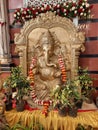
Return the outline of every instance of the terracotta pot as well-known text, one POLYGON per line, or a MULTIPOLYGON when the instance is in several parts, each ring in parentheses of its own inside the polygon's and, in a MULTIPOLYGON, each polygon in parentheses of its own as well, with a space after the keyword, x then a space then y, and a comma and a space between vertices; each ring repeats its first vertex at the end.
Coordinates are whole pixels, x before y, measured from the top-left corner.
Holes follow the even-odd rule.
POLYGON ((19 112, 24 111, 25 105, 25 101, 21 99, 22 100, 17 101, 16 106, 16 110, 19 112))
POLYGON ((68 115, 72 117, 77 117, 78 108, 75 106, 71 107, 69 107, 68 111, 68 115))
POLYGON ((65 106, 63 106, 58 109, 58 114, 63 117, 67 115, 67 107, 65 106))
POLYGON ((12 110, 12 102, 7 102, 5 103, 6 109, 6 111, 8 111, 12 110))

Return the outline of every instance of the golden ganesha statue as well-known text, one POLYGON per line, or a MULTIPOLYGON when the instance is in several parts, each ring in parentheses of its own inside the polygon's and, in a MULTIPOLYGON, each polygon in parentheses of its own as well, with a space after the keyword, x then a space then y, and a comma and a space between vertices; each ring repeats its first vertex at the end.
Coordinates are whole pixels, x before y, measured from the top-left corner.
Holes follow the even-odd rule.
MULTIPOLYGON (((80 51, 84 51, 85 49, 84 44, 85 38, 84 33, 78 31, 78 30, 72 22, 72 21, 67 18, 62 18, 59 16, 55 16, 55 14, 51 12, 42 15, 25 23, 25 24, 21 32, 16 35, 15 40, 16 47, 15 50, 19 54, 20 58, 20 65, 22 66, 24 75, 26 75, 27 77, 30 68, 32 69, 34 76, 34 90, 36 94, 38 99, 43 100, 49 100, 50 96, 50 92, 58 85, 62 84, 62 82, 68 79, 73 79, 77 74, 76 70, 78 67, 78 61, 80 53, 80 51), (64 73, 62 69, 62 67, 64 69, 64 73), (62 76, 64 79, 62 80, 62 76)), ((29 97, 24 97, 27 98, 29 97)))
POLYGON ((59 44, 58 45, 56 44, 54 39, 49 30, 43 33, 42 34, 40 39, 34 50, 33 55, 35 58, 36 56, 36 63, 33 67, 31 66, 33 70, 34 76, 35 90, 38 95, 37 95, 39 99, 43 100, 47 100, 49 98, 50 94, 50 91, 54 88, 52 87, 56 87, 56 85, 61 84, 61 71, 59 65, 59 60, 58 62, 59 55, 61 55, 62 51, 61 53, 61 48, 59 44))

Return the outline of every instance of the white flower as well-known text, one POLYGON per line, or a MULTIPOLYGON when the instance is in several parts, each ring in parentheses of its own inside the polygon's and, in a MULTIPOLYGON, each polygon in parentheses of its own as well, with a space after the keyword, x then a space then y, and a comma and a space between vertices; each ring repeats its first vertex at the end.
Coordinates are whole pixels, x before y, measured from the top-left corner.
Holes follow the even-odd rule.
POLYGON ((87 9, 90 5, 88 2, 86 5, 86 7, 87 9))
POLYGON ((65 12, 68 10, 64 9, 64 13, 65 12))
POLYGON ((66 7, 68 8, 70 6, 67 5, 66 7))
POLYGON ((38 15, 38 12, 36 12, 36 15, 38 15))
POLYGON ((28 13, 30 10, 31 9, 27 9, 28 13))
POLYGON ((80 9, 83 9, 83 6, 80 6, 80 9))
POLYGON ((18 17, 20 14, 18 11, 17 13, 18 17))
POLYGON ((92 12, 90 11, 92 10, 88 10, 88 13, 92 12))
POLYGON ((26 11, 22 12, 25 14, 26 14, 26 11))
POLYGON ((77 14, 77 10, 75 10, 74 13, 77 14))
POLYGON ((82 13, 81 11, 80 16, 83 16, 83 12, 82 13))
POLYGON ((84 16, 86 16, 86 13, 84 13, 84 16))
POLYGON ((18 15, 14 14, 14 18, 15 17, 18 15))
POLYGON ((86 4, 83 2, 82 5, 83 6, 86 4))
POLYGON ((23 20, 26 18, 22 17, 23 20))
POLYGON ((66 2, 65 3, 64 1, 63 6, 66 6, 66 2))
POLYGON ((21 8, 21 11, 23 11, 23 8, 21 8))
POLYGON ((42 6, 41 8, 42 12, 44 9, 42 6))
POLYGON ((72 11, 75 10, 75 6, 73 6, 72 9, 72 11))
POLYGON ((60 6, 58 3, 57 7, 59 8, 60 6))
POLYGON ((69 4, 70 3, 73 1, 69 0, 69 4))

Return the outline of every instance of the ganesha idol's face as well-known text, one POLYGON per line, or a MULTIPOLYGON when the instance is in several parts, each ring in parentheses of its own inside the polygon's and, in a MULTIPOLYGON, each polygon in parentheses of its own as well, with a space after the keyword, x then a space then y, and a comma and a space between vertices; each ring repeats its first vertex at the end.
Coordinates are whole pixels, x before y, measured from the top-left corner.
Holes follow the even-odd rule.
POLYGON ((46 54, 50 55, 52 52, 52 44, 50 43, 49 42, 48 38, 44 38, 42 47, 45 54, 46 54))

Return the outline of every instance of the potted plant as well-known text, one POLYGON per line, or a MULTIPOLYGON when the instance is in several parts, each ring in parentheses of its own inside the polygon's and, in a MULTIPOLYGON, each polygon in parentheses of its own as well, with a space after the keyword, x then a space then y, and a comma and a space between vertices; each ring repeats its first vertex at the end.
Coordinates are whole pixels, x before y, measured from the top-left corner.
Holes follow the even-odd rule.
POLYGON ((28 90, 30 86, 30 81, 27 79, 28 78, 23 75, 22 70, 20 66, 16 66, 18 67, 12 67, 11 72, 11 74, 4 83, 4 86, 7 86, 12 89, 13 92, 13 88, 15 92, 16 90, 16 96, 15 97, 16 101, 16 105, 17 111, 22 111, 24 108, 24 104, 23 97, 26 93, 27 95, 28 90), (23 109, 22 107, 23 105, 23 109))
POLYGON ((52 92, 51 96, 53 100, 53 107, 58 110, 58 114, 62 116, 66 116, 67 114, 67 109, 69 102, 67 98, 67 94, 65 93, 64 95, 64 88, 63 90, 62 86, 57 85, 56 87, 52 92))
POLYGON ((8 81, 10 81, 10 77, 7 77, 4 82, 3 85, 5 97, 5 107, 6 111, 8 111, 12 109, 12 90, 10 86, 10 82, 8 81))
POLYGON ((58 109, 58 113, 62 115, 63 116, 65 116, 67 114, 67 111, 70 116, 76 116, 76 114, 70 115, 72 114, 69 114, 69 108, 71 111, 71 108, 74 108, 74 110, 76 109, 77 111, 76 102, 75 100, 78 100, 76 101, 80 100, 81 96, 74 81, 67 80, 69 81, 65 82, 67 83, 60 86, 58 84, 57 86, 53 91, 51 95, 53 100, 53 104, 54 108, 57 108, 58 109), (66 113, 64 113, 65 111, 66 113))
POLYGON ((79 73, 78 79, 80 82, 81 90, 81 94, 84 100, 89 103, 92 103, 93 99, 92 97, 93 95, 94 90, 95 92, 95 88, 93 86, 93 81, 94 79, 90 77, 90 75, 88 73, 88 69, 87 68, 83 69, 84 68, 79 67, 78 73, 79 73))

